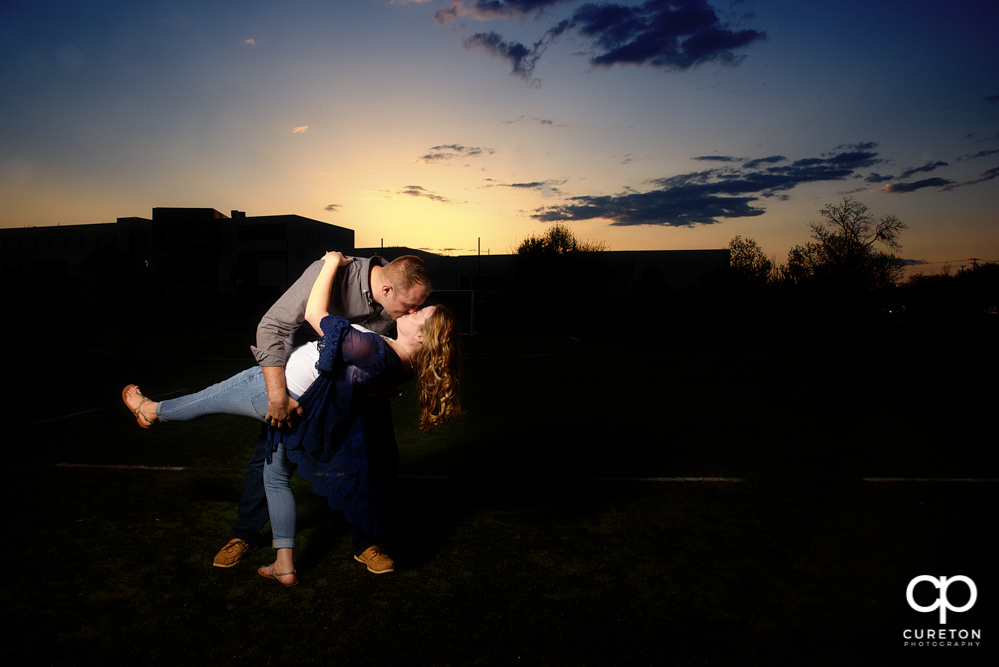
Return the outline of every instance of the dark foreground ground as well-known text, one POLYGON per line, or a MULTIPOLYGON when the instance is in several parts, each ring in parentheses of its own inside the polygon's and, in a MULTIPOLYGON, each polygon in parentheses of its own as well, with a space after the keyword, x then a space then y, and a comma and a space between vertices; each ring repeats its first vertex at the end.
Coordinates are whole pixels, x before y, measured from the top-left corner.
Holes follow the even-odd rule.
MULTIPOLYGON (((482 335, 465 339, 465 416, 439 435, 423 436, 415 430, 412 391, 394 405, 401 452, 400 529, 390 546, 400 570, 377 578, 350 559, 345 527, 300 483, 299 587, 287 590, 254 574, 273 554, 264 548, 228 571, 211 567, 211 556, 227 540, 257 424, 228 416, 140 431, 119 401, 120 389, 133 381, 154 398, 195 390, 249 366, 253 321, 220 318, 195 332, 165 320, 80 328, 67 321, 18 348, 7 377, 6 574, 3 580, 5 656, 19 664, 209 664, 644 665, 733 664, 994 664, 999 644, 999 581, 994 533, 999 486, 995 455, 996 357, 993 322, 954 327, 895 322, 832 331, 798 327, 700 331, 627 339, 612 335, 523 337, 482 335), (918 575, 970 577, 978 591, 976 604, 963 613, 919 613, 906 602, 906 586, 918 575), (943 643, 979 642, 978 646, 905 646, 906 635, 925 637, 928 629, 947 633, 943 643)), ((917 604, 929 607, 940 595, 926 582, 917 589, 917 604)), ((968 589, 957 584, 947 591, 952 608, 968 602, 968 589)))

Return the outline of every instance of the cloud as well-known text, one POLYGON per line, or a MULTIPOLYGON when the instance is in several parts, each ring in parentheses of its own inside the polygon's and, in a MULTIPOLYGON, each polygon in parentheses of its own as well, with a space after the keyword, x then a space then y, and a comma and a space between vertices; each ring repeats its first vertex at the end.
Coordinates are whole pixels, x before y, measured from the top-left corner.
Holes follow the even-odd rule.
POLYGON ((988 102, 996 103, 999 102, 999 95, 993 95, 985 97, 988 102))
POLYGON ((651 225, 681 227, 718 223, 722 219, 759 216, 766 212, 755 204, 762 198, 787 198, 784 193, 802 184, 844 180, 858 176, 858 171, 881 163, 873 143, 841 146, 817 157, 801 159, 785 165, 786 158, 778 156, 748 160, 736 167, 722 167, 657 179, 650 182, 655 188, 645 192, 630 191, 615 195, 571 197, 566 204, 538 208, 531 217, 543 221, 564 221, 606 219, 614 226, 651 225))
POLYGON ((556 5, 564 3, 568 0, 453 0, 450 6, 440 9, 435 15, 435 22, 442 23, 467 16, 482 21, 497 19, 506 19, 535 12, 556 5))
POLYGON ((430 148, 429 151, 418 159, 420 161, 433 163, 462 158, 478 157, 484 154, 495 154, 495 149, 490 148, 472 147, 468 147, 458 144, 453 144, 449 145, 441 145, 430 148))
MULTIPOLYGON (((940 168, 949 166, 948 162, 940 161, 929 162, 919 167, 909 168, 902 171, 898 176, 892 175, 884 175, 874 172, 865 177, 865 182, 872 184, 876 184, 901 179, 907 179, 918 174, 930 172, 940 168)), ((927 179, 916 183, 930 183, 927 185, 923 185, 910 189, 906 189, 908 186, 917 184, 899 184, 897 188, 889 186, 883 189, 883 191, 890 192, 906 192, 925 187, 932 187, 932 179, 927 179)))
POLYGON ((256 44, 255 39, 251 38, 249 38, 244 41, 244 44, 251 45, 249 46, 253 46, 256 44))
POLYGON ((502 187, 523 190, 537 190, 542 196, 546 198, 554 195, 558 197, 561 193, 558 186, 565 184, 564 180, 556 180, 548 179, 550 180, 515 183, 491 183, 485 187, 502 187))
POLYGON ((730 156, 697 156, 690 159, 698 161, 717 162, 729 163, 734 162, 742 162, 745 160, 730 156))
POLYGON ((547 183, 546 181, 536 181, 532 182, 517 183, 503 184, 499 184, 495 187, 507 187, 517 189, 539 189, 547 183))
POLYGON ((698 193, 662 189, 643 193, 628 193, 623 195, 578 197, 572 198, 573 204, 539 209, 531 217, 544 222, 584 220, 599 218, 611 220, 611 226, 652 225, 682 227, 717 223, 719 218, 748 217, 762 215, 765 211, 751 207, 754 197, 721 197, 704 192, 698 193))
POLYGON ((901 194, 913 192, 921 189, 933 187, 941 187, 948 186, 954 182, 941 178, 931 178, 909 183, 895 183, 884 186, 881 191, 891 194, 901 194))
POLYGON ((502 124, 507 125, 511 125, 527 121, 534 122, 543 126, 554 126, 554 120, 546 119, 521 115, 521 116, 511 120, 502 121, 502 124))
POLYGON ((993 180, 999 177, 999 167, 993 167, 993 168, 986 170, 979 178, 961 183, 952 184, 944 188, 944 191, 950 191, 963 186, 973 185, 993 180))
POLYGON ((509 63, 512 69, 511 74, 518 76, 530 83, 537 85, 538 81, 532 75, 537 62, 557 36, 564 30, 564 23, 562 29, 551 29, 529 48, 518 42, 507 42, 496 32, 479 33, 463 39, 463 47, 467 50, 481 49, 491 56, 509 63))
MULTIPOLYGON (((936 177, 908 183, 892 183, 883 187, 880 191, 891 194, 905 194, 928 188, 940 188, 940 192, 948 192, 960 187, 974 185, 994 180, 999 177, 999 166, 984 171, 978 178, 962 182, 936 177)), ((929 163, 921 167, 904 170, 898 178, 906 178, 915 174, 934 170, 939 167, 950 166, 945 162, 938 161, 929 163)), ((878 174, 873 173, 864 180, 870 183, 876 183, 895 179, 891 176, 883 177, 878 174)), ((984 157, 998 153, 999 150, 982 151, 975 155, 970 155, 958 159, 963 160, 984 157)))
MULTIPOLYGON (((589 40, 591 53, 590 64, 595 67, 610 67, 616 65, 633 65, 681 71, 709 62, 735 66, 742 58, 735 52, 767 38, 764 32, 751 29, 735 31, 723 24, 706 0, 650 0, 637 6, 608 3, 587 3, 577 9, 570 18, 554 24, 531 46, 505 39, 494 30, 477 33, 463 40, 465 49, 480 49, 511 64, 512 74, 536 84, 533 73, 537 63, 547 49, 559 36, 570 30, 589 40)), ((559 3, 554 1, 542 2, 510 2, 477 0, 473 2, 454 2, 450 8, 437 13, 438 23, 468 15, 481 20, 504 18, 538 12, 559 3)))
POLYGON ((325 211, 334 213, 338 213, 342 205, 336 204, 330 204, 324 207, 325 211))
POLYGON ((994 149, 990 150, 983 150, 971 155, 966 155, 958 159, 959 161, 963 160, 967 160, 981 158, 990 156, 999 153, 999 149, 994 149))
POLYGON ((420 186, 414 185, 409 185, 397 192, 397 194, 411 197, 428 199, 432 201, 443 203, 451 203, 447 198, 432 192, 431 192, 420 186))
POLYGON ((306 125, 301 125, 303 126, 298 126, 293 129, 292 132, 294 134, 303 134, 307 132, 310 126, 306 125))
MULTIPOLYGON (((905 194, 928 188, 939 188, 941 192, 949 192, 961 187, 974 185, 994 180, 999 177, 999 167, 994 167, 983 172, 978 178, 962 182, 956 182, 952 180, 936 177, 908 183, 892 183, 883 187, 880 191, 891 194, 905 194)), ((904 171, 901 177, 909 176, 913 174, 934 169, 939 166, 949 166, 945 162, 940 162, 928 163, 922 167, 904 171)), ((893 180, 893 177, 881 177, 876 174, 872 174, 864 180, 872 183, 887 180, 893 180)), ((999 152, 999 151, 983 151, 979 154, 960 159, 967 159, 989 155, 999 152)))
POLYGON ((685 70, 700 64, 713 61, 734 65, 740 58, 733 52, 765 38, 765 34, 755 30, 732 31, 720 22, 714 9, 704 0, 650 0, 640 6, 625 6, 613 4, 587 4, 580 8, 573 17, 572 24, 580 33, 591 39, 601 52, 591 58, 591 63, 596 66, 609 66, 619 64, 647 65, 675 70, 685 70))
POLYGON ((757 167, 769 164, 774 164, 786 161, 787 157, 780 155, 775 156, 770 156, 747 161, 743 166, 747 169, 756 169, 757 167))
POLYGON ((907 169, 902 172, 899 177, 903 179, 912 177, 914 174, 929 172, 941 167, 949 166, 947 162, 939 161, 934 162, 929 162, 920 167, 907 169))

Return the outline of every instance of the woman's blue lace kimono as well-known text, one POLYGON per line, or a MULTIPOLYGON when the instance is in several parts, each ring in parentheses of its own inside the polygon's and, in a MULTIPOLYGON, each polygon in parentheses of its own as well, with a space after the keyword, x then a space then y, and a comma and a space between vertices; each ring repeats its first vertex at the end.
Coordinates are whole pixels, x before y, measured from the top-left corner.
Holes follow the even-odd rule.
POLYGON ((348 523, 362 526, 366 534, 374 536, 384 535, 388 487, 395 474, 395 466, 398 455, 388 396, 389 390, 403 384, 409 377, 396 354, 380 335, 355 330, 344 318, 329 315, 320 322, 324 335, 319 344, 318 377, 299 399, 305 417, 290 434, 269 428, 271 451, 280 443, 284 443, 286 457, 297 464, 300 476, 311 483, 314 491, 327 499, 331 508, 343 512, 348 523))

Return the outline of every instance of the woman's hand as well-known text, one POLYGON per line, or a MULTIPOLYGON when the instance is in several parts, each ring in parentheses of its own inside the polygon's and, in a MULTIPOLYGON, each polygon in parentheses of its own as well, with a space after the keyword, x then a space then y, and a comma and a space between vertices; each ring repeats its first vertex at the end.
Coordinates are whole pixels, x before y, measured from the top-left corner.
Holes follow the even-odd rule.
POLYGON ((344 266, 354 261, 354 257, 347 257, 338 251, 328 251, 322 258, 325 263, 334 263, 337 268, 344 266))

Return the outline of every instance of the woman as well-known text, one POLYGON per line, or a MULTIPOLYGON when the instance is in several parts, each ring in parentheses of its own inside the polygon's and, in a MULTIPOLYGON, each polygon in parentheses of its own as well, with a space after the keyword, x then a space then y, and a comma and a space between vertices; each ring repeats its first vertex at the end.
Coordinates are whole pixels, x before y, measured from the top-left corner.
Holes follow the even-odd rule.
MULTIPOLYGON (((412 377, 418 378, 420 410, 418 427, 426 432, 442 425, 461 412, 458 397, 458 361, 457 328, 453 315, 443 306, 431 306, 397 319, 398 337, 394 340, 351 327, 345 319, 328 315, 330 290, 337 268, 352 261, 338 253, 328 253, 308 301, 305 318, 324 338, 294 350, 286 367, 289 392, 303 409, 303 420, 291 433, 270 429, 272 450, 263 474, 277 560, 257 572, 286 586, 298 584, 292 559, 295 542, 295 503, 289 480, 296 467, 317 493, 326 497, 331 507, 343 512, 349 523, 361 526, 367 535, 384 534, 386 481, 391 478, 397 453, 387 394, 412 377)), ((186 421, 208 414, 233 414, 265 419, 268 397, 259 365, 195 394, 160 402, 150 401, 132 384, 123 390, 123 399, 144 429, 156 421, 186 421)))

